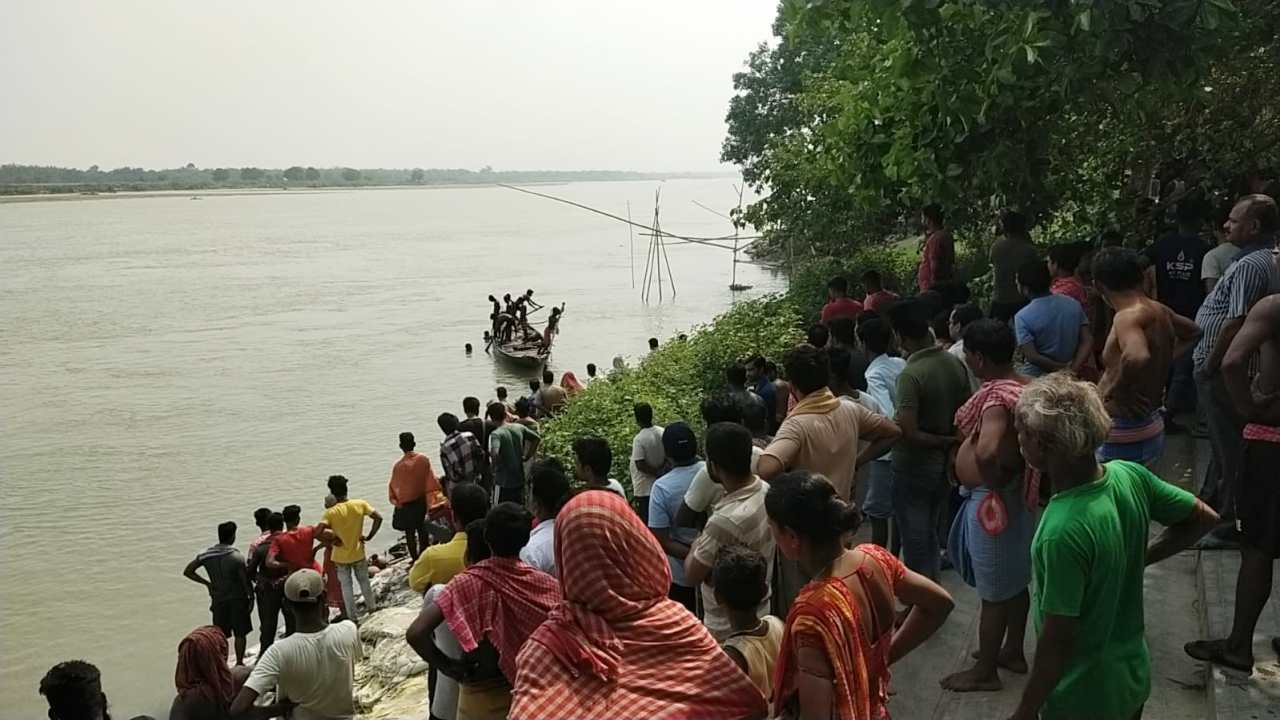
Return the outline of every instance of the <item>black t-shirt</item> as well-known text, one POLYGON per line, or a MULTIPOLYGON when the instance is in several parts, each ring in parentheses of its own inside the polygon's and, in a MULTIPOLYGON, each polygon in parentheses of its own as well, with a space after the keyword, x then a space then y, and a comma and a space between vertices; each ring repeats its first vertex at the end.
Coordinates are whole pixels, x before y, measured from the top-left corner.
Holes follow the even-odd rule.
POLYGON ((1155 269, 1158 299, 1182 316, 1190 318, 1194 317, 1204 297, 1203 285, 1200 276, 1204 256, 1208 248, 1199 236, 1170 233, 1143 252, 1155 269))

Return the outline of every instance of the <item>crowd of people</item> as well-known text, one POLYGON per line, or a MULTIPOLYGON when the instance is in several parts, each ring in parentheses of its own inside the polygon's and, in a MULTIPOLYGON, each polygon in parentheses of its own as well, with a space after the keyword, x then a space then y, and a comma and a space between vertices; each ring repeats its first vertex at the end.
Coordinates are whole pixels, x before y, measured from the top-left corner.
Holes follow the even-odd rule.
MULTIPOLYGON (((613 476, 614 450, 602 436, 576 437, 566 462, 540 454, 540 422, 559 413, 587 383, 609 381, 589 365, 586 383, 547 372, 513 403, 503 387, 483 410, 475 396, 462 401, 463 416, 440 414, 439 471, 403 432, 387 493, 411 563, 407 583, 424 601, 404 641, 429 664, 430 718, 888 718, 891 667, 944 626, 955 600, 939 583, 942 569, 953 567, 981 603, 973 665, 938 680, 956 693, 999 690, 1003 673, 1030 673, 1013 719, 1082 717, 1124 720, 1140 717, 1152 683, 1144 632, 1143 570, 1187 548, 1238 547, 1242 559, 1230 637, 1188 640, 1189 656, 1246 672, 1252 668, 1252 635, 1270 591, 1280 532, 1280 215, 1271 197, 1250 194, 1230 209, 1221 246, 1237 248, 1229 262, 1187 250, 1201 223, 1180 208, 1176 233, 1146 248, 1054 246, 1041 258, 1022 214, 1004 212, 991 257, 996 287, 985 313, 955 279, 955 248, 939 207, 921 213, 926 232, 915 297, 898 297, 867 269, 860 301, 847 278, 832 278, 820 322, 777 363, 755 355, 725 369, 725 388, 702 399, 698 433, 687 417, 659 424, 645 398, 636 398, 626 487, 613 476), (1198 497, 1154 475, 1174 413, 1194 403, 1206 422, 1213 460, 1198 497), (1024 652, 1028 620, 1038 640, 1031 659, 1024 652), (866 517, 871 541, 852 540, 866 517), (1149 542, 1151 520, 1166 528, 1149 542)), ((368 578, 382 562, 365 554, 384 518, 335 474, 321 522, 303 527, 298 506, 254 514, 260 533, 242 556, 231 521, 218 526, 218 542, 189 563, 184 575, 209 588, 212 624, 196 630, 180 644, 173 717, 342 717, 353 714, 352 672, 362 653, 355 623, 378 606, 368 578), (251 672, 243 666, 253 607, 259 615, 261 653, 251 672)), ((96 670, 64 662, 40 686, 54 710, 73 701, 103 702, 96 670)))

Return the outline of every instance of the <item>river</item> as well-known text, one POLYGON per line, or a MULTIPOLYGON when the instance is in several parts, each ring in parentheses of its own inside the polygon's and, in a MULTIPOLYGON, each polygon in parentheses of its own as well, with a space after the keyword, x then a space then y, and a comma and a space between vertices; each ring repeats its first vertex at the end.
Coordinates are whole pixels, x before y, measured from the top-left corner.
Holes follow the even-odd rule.
MULTIPOLYGON (((318 520, 327 476, 339 472, 352 480, 352 496, 365 497, 389 517, 386 484, 400 430, 415 431, 422 451, 437 457, 439 412, 459 412, 464 394, 489 400, 498 384, 526 390, 526 378, 482 353, 488 294, 534 288, 541 302, 568 303, 551 368, 584 376, 587 361, 606 369, 614 356, 640 357, 650 336, 670 337, 730 306, 730 253, 687 243, 667 247, 678 295, 644 304, 639 297, 647 239, 635 237, 635 284, 626 226, 580 210, 497 187, 473 187, 267 193, 115 197, 0 204, 0 403, 5 417, 0 465, 7 496, 0 508, 0 701, 5 717, 44 717, 37 686, 44 672, 58 661, 79 657, 99 665, 115 718, 168 713, 177 643, 191 628, 209 622, 207 593, 180 575, 191 557, 216 541, 215 524, 229 518, 240 524, 239 547, 253 539, 252 509, 299 503, 306 521, 318 520)), ((668 181, 661 191, 664 229, 707 236, 729 233, 728 223, 692 202, 726 211, 736 200, 730 178, 668 181)), ((540 186, 545 191, 624 215, 628 204, 638 222, 652 219, 655 181, 540 186)), ((756 287, 738 298, 781 289, 783 281, 756 266, 739 265, 737 278, 756 287)))

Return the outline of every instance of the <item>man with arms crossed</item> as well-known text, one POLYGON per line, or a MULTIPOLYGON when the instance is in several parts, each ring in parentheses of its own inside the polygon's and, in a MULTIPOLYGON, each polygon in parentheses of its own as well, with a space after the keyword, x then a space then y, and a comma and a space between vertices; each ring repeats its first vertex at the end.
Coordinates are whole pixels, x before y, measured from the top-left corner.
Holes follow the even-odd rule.
POLYGON ((1201 335, 1194 322, 1146 296, 1142 291, 1143 273, 1137 254, 1125 247, 1101 248, 1092 262, 1094 285, 1115 314, 1103 351, 1104 370, 1098 390, 1112 419, 1111 429, 1099 452, 1101 460, 1128 460, 1150 466, 1162 453, 1164 445, 1164 422, 1160 411, 1169 370, 1174 359, 1190 351, 1201 335))
MULTIPOLYGON (((1245 672, 1251 672, 1253 663, 1252 640, 1260 614, 1271 596, 1275 559, 1280 557, 1280 454, 1280 295, 1271 295, 1258 302, 1249 313, 1243 327, 1233 340, 1223 360, 1222 374, 1237 409, 1247 421, 1243 433, 1245 441, 1236 499, 1237 519, 1241 534, 1241 564, 1237 579, 1235 609, 1230 635, 1223 639, 1190 642, 1184 648, 1195 659, 1209 661, 1245 672), (1261 351, 1260 372, 1251 384, 1248 375, 1251 359, 1261 351)), ((1271 638, 1271 648, 1280 654, 1280 638, 1271 638)))

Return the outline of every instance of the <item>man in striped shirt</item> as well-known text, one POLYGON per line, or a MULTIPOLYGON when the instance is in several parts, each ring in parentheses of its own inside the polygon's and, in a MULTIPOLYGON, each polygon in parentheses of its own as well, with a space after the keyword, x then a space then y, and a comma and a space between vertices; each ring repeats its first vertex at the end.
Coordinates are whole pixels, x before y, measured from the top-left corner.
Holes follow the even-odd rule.
POLYGON ((1235 515, 1234 490, 1240 463, 1240 441, 1244 424, 1229 395, 1221 374, 1222 360, 1250 309, 1263 297, 1280 291, 1280 274, 1271 255, 1280 226, 1280 215, 1275 200, 1266 195, 1256 194, 1242 197, 1233 208, 1224 226, 1228 241, 1240 248, 1240 254, 1205 300, 1196 316, 1196 322, 1204 333, 1193 355, 1200 403, 1204 410, 1209 430, 1212 458, 1199 496, 1219 512, 1226 523, 1202 542, 1201 547, 1223 547, 1233 540, 1235 515))
POLYGON ((438 417, 438 424, 445 437, 440 446, 441 467, 445 475, 445 490, 455 483, 468 482, 482 483, 484 452, 479 441, 473 433, 460 430, 460 420, 451 413, 445 412, 438 417))

